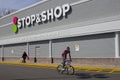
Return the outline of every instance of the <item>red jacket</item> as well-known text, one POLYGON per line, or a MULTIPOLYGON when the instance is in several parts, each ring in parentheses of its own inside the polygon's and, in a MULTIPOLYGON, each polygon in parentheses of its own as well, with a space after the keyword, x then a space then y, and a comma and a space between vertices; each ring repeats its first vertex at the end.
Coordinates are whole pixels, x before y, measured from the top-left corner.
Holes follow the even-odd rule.
POLYGON ((64 50, 62 54, 62 56, 65 56, 65 58, 67 54, 71 52, 67 50, 64 50))

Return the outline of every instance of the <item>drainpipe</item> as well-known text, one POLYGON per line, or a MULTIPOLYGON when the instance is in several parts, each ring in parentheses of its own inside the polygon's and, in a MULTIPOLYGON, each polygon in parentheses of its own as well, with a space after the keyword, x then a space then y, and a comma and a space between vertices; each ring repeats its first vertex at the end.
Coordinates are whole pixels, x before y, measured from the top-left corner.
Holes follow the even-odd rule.
POLYGON ((51 59, 51 63, 53 63, 52 51, 52 40, 49 40, 49 58, 51 59))
POLYGON ((119 43, 120 40, 119 36, 120 36, 119 32, 115 32, 115 58, 119 58, 120 50, 120 41, 119 43))

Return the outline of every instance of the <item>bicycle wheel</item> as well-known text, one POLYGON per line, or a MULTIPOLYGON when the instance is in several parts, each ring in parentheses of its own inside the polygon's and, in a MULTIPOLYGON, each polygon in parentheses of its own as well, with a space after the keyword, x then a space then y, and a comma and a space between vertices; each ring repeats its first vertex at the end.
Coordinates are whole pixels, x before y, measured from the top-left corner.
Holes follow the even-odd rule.
POLYGON ((60 73, 62 72, 62 65, 58 65, 57 68, 57 72, 60 73))
POLYGON ((75 71, 74 72, 74 67, 72 66, 67 66, 67 74, 73 75, 75 71))

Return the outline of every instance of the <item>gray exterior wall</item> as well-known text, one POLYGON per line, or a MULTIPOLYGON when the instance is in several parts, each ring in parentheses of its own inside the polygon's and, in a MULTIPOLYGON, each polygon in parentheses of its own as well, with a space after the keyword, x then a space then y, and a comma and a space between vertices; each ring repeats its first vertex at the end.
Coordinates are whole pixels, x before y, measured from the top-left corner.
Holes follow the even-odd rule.
MULTIPOLYGON (((17 35, 14 32, 13 34, 12 28, 13 24, 10 22, 12 22, 13 17, 16 16, 20 18, 28 16, 33 14, 40 13, 45 10, 53 8, 60 5, 60 6, 66 3, 72 4, 73 3, 78 1, 80 0, 50 0, 46 2, 24 10, 11 15, 4 18, 0 21, 0 26, 6 24, 11 23, 11 24, 7 26, 1 27, 0 28, 0 40, 2 39, 18 37, 27 35, 38 34, 51 31, 55 31, 57 30, 70 28, 69 26, 65 26, 75 23, 81 23, 81 25, 78 27, 85 25, 96 23, 105 22, 104 20, 99 20, 101 21, 96 22, 96 19, 99 19, 108 17, 115 16, 120 14, 119 3, 120 5, 120 0, 92 0, 89 2, 84 3, 72 6, 72 10, 70 14, 69 13, 68 18, 63 18, 62 20, 58 20, 46 23, 40 24, 41 25, 35 24, 34 28, 33 26, 29 27, 26 27, 26 29, 21 29, 17 35), (88 23, 84 23, 83 25, 82 23, 86 21, 91 21, 88 23), (6 33, 7 31, 7 35, 6 33)), ((110 21, 113 19, 109 19, 105 21, 110 21)), ((119 17, 115 18, 116 19, 120 19, 120 15, 119 17)), ((73 25, 72 27, 74 27, 73 25)))
MULTIPOLYGON (((63 30, 76 27, 83 27, 86 25, 94 24, 99 23, 111 21, 120 19, 120 10, 119 6, 120 4, 120 0, 92 0, 88 2, 80 4, 74 5, 72 7, 71 11, 66 19, 64 16, 61 20, 57 20, 41 24, 40 25, 36 24, 35 25, 30 27, 26 27, 25 29, 20 29, 17 35, 12 30, 13 25, 12 22, 14 16, 16 16, 20 18, 32 15, 33 14, 40 13, 48 9, 55 8, 56 6, 60 6, 67 3, 71 4, 81 0, 49 0, 44 3, 36 5, 36 6, 20 11, 5 17, 0 20, 0 29, 0 40, 9 39, 24 36, 40 34, 42 33, 55 31, 59 30, 63 30), (78 26, 69 26, 75 24, 76 24, 79 23, 81 24, 78 26), (3 27, 2 25, 7 25, 5 24, 10 24, 8 25, 3 27), (113 18, 115 17, 113 16, 119 16, 117 17, 113 18)), ((62 52, 66 47, 66 46, 70 46, 73 59, 74 58, 93 58, 100 57, 104 58, 115 57, 115 48, 114 33, 110 33, 106 34, 103 34, 87 36, 75 37, 69 38, 65 38, 53 40, 52 48, 53 53, 53 57, 58 58, 62 57, 60 55, 62 52), (75 45, 79 45, 80 46, 80 50, 79 51, 75 51, 75 45)), ((36 49, 36 55, 37 57, 48 58, 49 56, 49 45, 48 41, 40 41, 38 42, 31 42, 29 48, 29 54, 31 57, 35 57, 35 48, 36 46, 40 46, 40 47, 36 49)), ((19 57, 22 55, 23 51, 26 51, 26 43, 24 44, 20 44, 5 46, 4 51, 4 56, 7 57, 19 57), (12 53, 12 48, 14 51, 13 55, 12 53)))
MULTIPOLYGON (((39 42, 33 42, 29 44, 29 56, 31 57, 35 57, 35 51, 36 53, 36 57, 38 58, 42 57, 43 58, 48 58, 49 56, 49 45, 48 41, 43 41, 39 42)), ((4 57, 21 57, 24 51, 28 52, 27 51, 27 43, 23 44, 13 44, 4 46, 4 57)), ((2 53, 0 52, 1 57, 2 55, 2 53)), ((0 50, 1 52, 1 47, 0 50)))
POLYGON ((0 58, 2 55, 2 49, 0 45, 0 58))
POLYGON ((90 36, 76 37, 63 39, 53 40, 52 49, 53 47, 53 58, 60 58, 61 56, 62 51, 66 49, 66 48, 68 45, 71 49, 71 54, 72 58, 111 58, 115 57, 115 50, 114 35, 115 37, 114 33, 109 33, 111 34, 106 34, 94 35, 90 36), (79 45, 80 46, 79 51, 75 51, 75 45, 79 45))
POLYGON ((36 57, 39 58, 49 58, 49 45, 48 41, 43 41, 39 42, 36 42, 30 43, 29 49, 29 53, 30 57, 35 57, 35 53, 36 53, 36 57))
POLYGON ((22 57, 23 52, 26 51, 27 51, 27 47, 26 44, 16 44, 12 45, 8 45, 4 46, 4 57, 22 57))

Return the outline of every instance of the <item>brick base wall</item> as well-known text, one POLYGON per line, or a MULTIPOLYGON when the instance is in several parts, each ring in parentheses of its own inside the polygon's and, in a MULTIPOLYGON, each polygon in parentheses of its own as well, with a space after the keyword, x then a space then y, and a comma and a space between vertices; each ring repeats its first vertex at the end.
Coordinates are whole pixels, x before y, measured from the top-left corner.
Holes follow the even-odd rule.
POLYGON ((4 61, 11 62, 19 62, 20 60, 20 58, 18 57, 6 57, 2 58, 4 59, 0 58, 0 61, 4 61))
POLYGON ((120 58, 82 58, 78 59, 73 59, 73 62, 72 63, 76 65, 82 65, 95 66, 109 67, 120 67, 120 58))
MULTIPOLYGON (((91 66, 95 66, 110 67, 120 67, 120 58, 73 58, 72 61, 72 65, 82 65, 91 66)), ((50 59, 52 58, 37 58, 36 63, 52 63, 53 62, 55 64, 60 64, 62 60, 60 59, 62 58, 56 58, 50 59)), ((15 61, 21 62, 19 61, 22 59, 18 58, 14 58, 10 57, 12 58, 4 58, 4 61, 12 61, 10 62, 15 61)), ((35 59, 34 58, 30 58, 29 62, 27 59, 27 62, 34 63, 35 61, 35 59)), ((0 58, 1 62, 2 60, 2 58, 0 58)))

